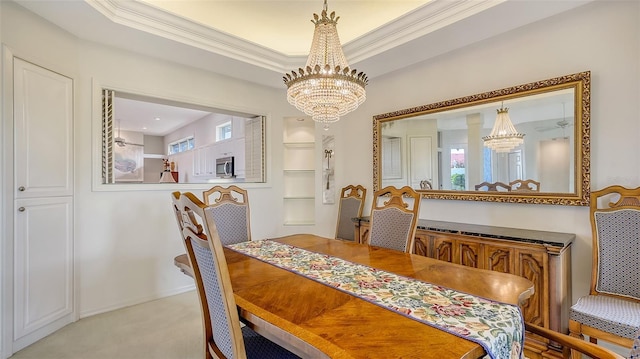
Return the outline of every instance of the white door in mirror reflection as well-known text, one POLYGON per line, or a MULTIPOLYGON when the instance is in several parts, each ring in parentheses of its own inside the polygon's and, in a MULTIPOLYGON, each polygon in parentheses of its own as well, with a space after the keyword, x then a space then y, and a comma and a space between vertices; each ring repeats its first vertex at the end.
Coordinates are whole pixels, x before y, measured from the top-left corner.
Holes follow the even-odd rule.
POLYGON ((509 171, 509 182, 519 179, 523 179, 523 171, 522 151, 520 150, 509 153, 509 161, 508 159, 509 167, 508 165, 509 171))
POLYGON ((574 181, 572 174, 573 163, 570 162, 573 156, 570 152, 570 140, 567 138, 557 138, 559 139, 546 140, 540 141, 540 147, 541 157, 546 160, 540 161, 539 166, 540 182, 541 191, 545 192, 562 193, 575 191, 572 185, 574 181))
POLYGON ((432 137, 428 136, 415 136, 413 137, 409 137, 410 146, 409 147, 409 170, 410 186, 415 189, 429 189, 424 187, 430 183, 431 188, 438 185, 433 183, 434 179, 433 158, 433 150, 432 146, 433 142, 432 137))
MULTIPOLYGON (((401 164, 402 160, 401 153, 401 137, 383 136, 382 141, 382 180, 395 180, 402 179, 402 168, 401 164)), ((397 185, 394 183, 385 183, 384 186, 393 185, 397 185)), ((398 186, 402 187, 403 185, 398 186)))
POLYGON ((484 180, 488 182, 501 182, 507 184, 514 180, 523 179, 523 152, 520 148, 516 150, 513 150, 507 153, 494 153, 494 163, 495 172, 492 177, 485 177, 484 180))

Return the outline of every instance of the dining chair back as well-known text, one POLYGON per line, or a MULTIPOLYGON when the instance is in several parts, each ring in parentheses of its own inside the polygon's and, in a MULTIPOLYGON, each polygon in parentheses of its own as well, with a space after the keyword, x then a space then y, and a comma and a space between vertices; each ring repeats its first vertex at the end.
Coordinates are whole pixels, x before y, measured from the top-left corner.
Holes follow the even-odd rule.
POLYGON ((527 332, 524 336, 529 336, 530 332, 548 340, 559 344, 563 347, 562 358, 571 358, 572 353, 578 352, 586 355, 591 358, 606 359, 624 359, 624 357, 608 349, 593 343, 578 339, 568 335, 535 325, 531 323, 525 323, 525 328, 527 332))
POLYGON ((227 187, 215 186, 210 189, 203 192, 203 198, 204 202, 212 213, 215 225, 213 228, 224 245, 234 244, 251 240, 250 217, 250 212, 247 191, 235 185, 231 185, 227 187))
POLYGON ((183 243, 193 272, 203 317, 204 337, 204 359, 217 358, 225 359, 264 358, 299 358, 290 352, 256 333, 247 326, 241 326, 222 244, 216 236, 212 236, 210 229, 214 221, 211 209, 194 195, 188 192, 180 194, 174 202, 180 213, 183 243))
POLYGON ((570 313, 569 328, 571 335, 581 338, 587 335, 594 344, 600 339, 629 348, 631 348, 640 326, 640 187, 631 189, 615 185, 590 193, 590 217, 592 232, 592 271, 590 294, 582 297, 571 308, 570 313))
MULTIPOLYGON (((178 191, 174 191, 171 195, 173 210, 177 223, 180 232, 181 234, 184 227, 183 223, 186 222, 192 223, 193 225, 198 226, 199 225, 197 221, 191 212, 183 212, 188 217, 182 219, 183 211, 180 211, 178 202, 180 198, 181 193, 178 191)), ((189 260, 186 253, 184 253, 179 255, 174 258, 174 263, 181 271, 183 273, 193 278, 194 276, 189 260)), ((200 232, 202 229, 201 227, 195 230, 200 232)))
POLYGON ((540 192, 540 182, 536 181, 532 179, 521 180, 520 178, 509 183, 510 191, 519 192, 540 192))
POLYGON ((479 184, 474 186, 475 190, 478 191, 495 191, 506 192, 511 191, 511 187, 508 185, 502 182, 497 182, 491 183, 487 182, 483 182, 479 184))
POLYGON ((366 188, 360 185, 348 185, 341 190, 339 207, 335 238, 344 240, 355 241, 355 227, 352 218, 361 217, 363 211, 366 194, 366 188))
POLYGON ((411 253, 413 251, 414 241, 421 199, 421 195, 410 187, 406 186, 399 189, 393 186, 389 186, 375 192, 370 217, 370 224, 369 245, 387 248, 411 253))

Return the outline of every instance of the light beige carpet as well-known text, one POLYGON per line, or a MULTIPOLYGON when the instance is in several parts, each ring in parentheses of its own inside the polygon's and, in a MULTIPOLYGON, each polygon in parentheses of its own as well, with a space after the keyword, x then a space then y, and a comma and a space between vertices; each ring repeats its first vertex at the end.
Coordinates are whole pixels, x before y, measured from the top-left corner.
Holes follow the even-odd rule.
POLYGON ((10 359, 193 359, 203 358, 202 327, 198 298, 195 291, 181 294, 85 318, 69 325, 13 355, 10 359))

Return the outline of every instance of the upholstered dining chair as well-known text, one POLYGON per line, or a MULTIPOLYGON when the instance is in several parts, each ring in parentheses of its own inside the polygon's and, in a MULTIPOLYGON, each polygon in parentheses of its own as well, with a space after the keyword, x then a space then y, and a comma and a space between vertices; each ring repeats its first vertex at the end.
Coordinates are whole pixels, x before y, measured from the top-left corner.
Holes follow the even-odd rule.
POLYGON ((529 333, 535 334, 548 340, 562 345, 563 349, 562 358, 571 358, 571 353, 579 352, 592 358, 605 359, 624 359, 624 357, 610 350, 599 345, 575 338, 571 336, 532 324, 525 322, 525 328, 527 332, 525 336, 529 333))
POLYGON ((210 231, 213 224, 213 211, 191 193, 182 193, 174 202, 180 212, 182 238, 193 273, 203 316, 204 336, 204 355, 205 359, 215 358, 234 359, 254 358, 258 359, 273 358, 299 358, 297 356, 269 340, 261 336, 247 326, 241 326, 222 244, 218 238, 210 231))
POLYGON ((399 189, 393 186, 389 186, 375 192, 374 195, 370 218, 370 224, 369 245, 387 248, 411 253, 413 249, 415 235, 421 199, 421 195, 410 187, 406 186, 399 189))
POLYGON ((520 192, 540 192, 540 182, 530 179, 525 180, 517 179, 518 180, 510 181, 509 186, 511 191, 520 192))
POLYGON ((491 183, 487 182, 483 182, 479 184, 474 186, 475 190, 478 191, 499 191, 504 192, 511 191, 511 187, 508 185, 504 183, 500 182, 491 183))
POLYGON ((586 334, 592 343, 597 343, 599 339, 629 348, 631 348, 640 326, 640 187, 631 189, 615 185, 590 193, 590 216, 593 245, 591 286, 589 295, 581 297, 570 309, 569 328, 571 335, 582 339, 586 334))
MULTIPOLYGON (((178 191, 175 192, 172 192, 171 197, 174 214, 176 218, 178 227, 180 233, 182 233, 183 228, 183 224, 186 220, 191 223, 197 223, 197 220, 193 217, 182 219, 182 212, 179 208, 178 202, 180 198, 181 193, 178 191)), ((179 255, 174 258, 174 265, 179 268, 181 272, 193 278, 194 276, 187 254, 185 253, 179 255)), ((189 216, 193 216, 192 212, 186 212, 185 215, 189 216)), ((199 230, 202 231, 201 227, 199 230)))
POLYGON ((217 233, 223 245, 228 245, 251 240, 250 217, 250 212, 247 191, 235 185, 231 185, 227 187, 215 186, 203 192, 203 199, 205 204, 209 206, 214 219, 215 226, 213 228, 217 233))
POLYGON ((366 194, 366 189, 361 185, 349 185, 341 189, 338 215, 335 238, 344 240, 355 241, 355 227, 352 218, 361 217, 363 211, 366 194))

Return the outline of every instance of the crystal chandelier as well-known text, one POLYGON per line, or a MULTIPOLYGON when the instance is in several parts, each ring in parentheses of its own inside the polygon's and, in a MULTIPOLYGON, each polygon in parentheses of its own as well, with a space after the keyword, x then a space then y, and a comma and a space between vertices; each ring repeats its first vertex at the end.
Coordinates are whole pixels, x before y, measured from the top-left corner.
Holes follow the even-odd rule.
POLYGON ((497 117, 493 128, 489 136, 483 137, 484 145, 498 152, 507 152, 520 145, 524 142, 523 138, 524 134, 518 133, 511 121, 508 114, 508 108, 501 107, 501 108, 497 110, 497 117))
POLYGON ((323 123, 325 131, 331 123, 338 121, 340 117, 354 110, 365 101, 366 97, 364 88, 368 82, 367 76, 362 72, 358 73, 356 69, 350 69, 342 50, 336 27, 339 17, 336 17, 334 11, 327 17, 327 1, 325 0, 321 17, 313 13, 315 28, 313 40, 305 68, 298 69, 286 74, 283 78, 287 88, 287 101, 309 116, 315 121, 323 123))

